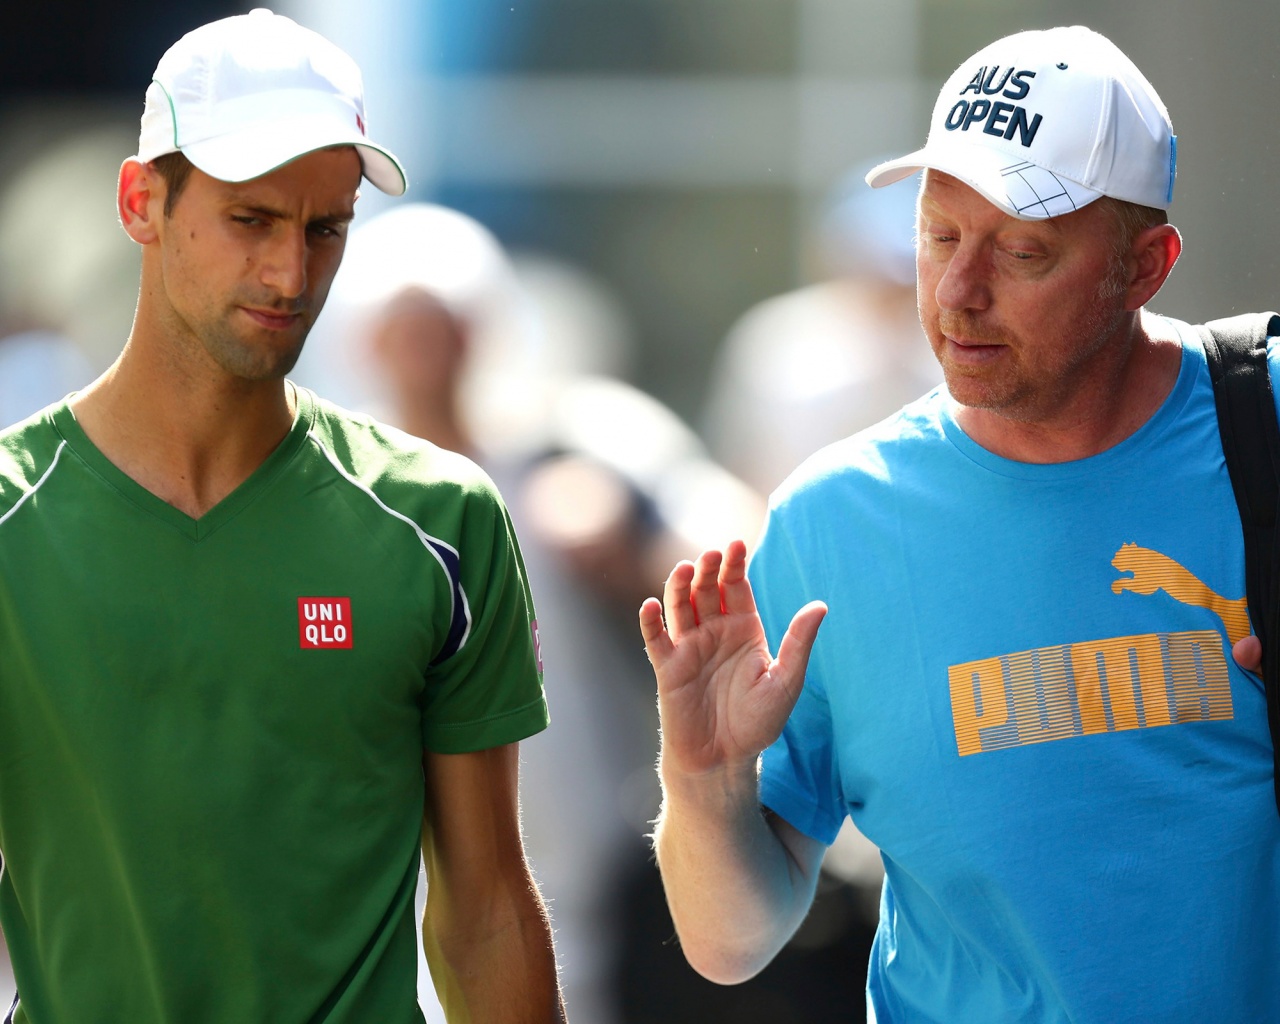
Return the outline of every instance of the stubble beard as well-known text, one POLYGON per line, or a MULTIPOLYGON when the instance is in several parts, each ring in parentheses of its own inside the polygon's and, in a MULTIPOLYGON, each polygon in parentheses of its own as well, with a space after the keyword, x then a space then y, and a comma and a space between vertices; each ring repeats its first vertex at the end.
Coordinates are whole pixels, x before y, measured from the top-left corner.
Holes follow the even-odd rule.
POLYGON ((1092 302, 1078 324, 1075 334, 1089 341, 1056 366, 1056 373, 1047 380, 1029 373, 1018 357, 1021 348, 1014 333, 997 325, 988 325, 969 311, 939 312, 937 326, 938 335, 950 335, 1003 346, 1013 364, 993 368, 962 366, 947 358, 945 338, 934 346, 949 393, 961 405, 995 412, 1006 418, 1021 422, 1037 422, 1046 410, 1059 403, 1079 380, 1081 368, 1105 348, 1120 326, 1124 313, 1116 302, 1125 289, 1125 265, 1118 258, 1110 263, 1107 274, 1100 282, 1092 302))
MULTIPOLYGON (((274 334, 273 344, 245 336, 245 332, 236 330, 231 321, 244 317, 233 307, 224 319, 197 332, 197 336, 209 357, 225 372, 238 379, 255 382, 283 379, 296 366, 312 324, 311 318, 304 313, 295 332, 288 333, 289 341, 285 343, 284 332, 270 332, 264 328, 257 329, 265 334, 274 334)), ((281 313, 300 312, 297 308, 280 309, 281 313)), ((265 308, 269 304, 259 303, 256 308, 265 308)))

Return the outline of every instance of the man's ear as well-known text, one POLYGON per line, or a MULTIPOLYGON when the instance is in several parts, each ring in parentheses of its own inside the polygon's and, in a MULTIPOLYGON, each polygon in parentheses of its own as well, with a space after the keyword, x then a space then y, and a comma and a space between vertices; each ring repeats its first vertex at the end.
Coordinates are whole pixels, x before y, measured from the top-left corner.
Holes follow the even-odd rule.
POLYGON ((131 157, 123 162, 119 174, 117 196, 117 208, 121 224, 132 240, 143 246, 156 240, 158 222, 162 216, 166 185, 154 168, 131 157))
POLYGON ((1177 260, 1182 248, 1181 235, 1172 224, 1162 224, 1146 228, 1137 235, 1130 253, 1131 274, 1126 297, 1126 309, 1133 311, 1140 308, 1155 295, 1163 285, 1177 260))

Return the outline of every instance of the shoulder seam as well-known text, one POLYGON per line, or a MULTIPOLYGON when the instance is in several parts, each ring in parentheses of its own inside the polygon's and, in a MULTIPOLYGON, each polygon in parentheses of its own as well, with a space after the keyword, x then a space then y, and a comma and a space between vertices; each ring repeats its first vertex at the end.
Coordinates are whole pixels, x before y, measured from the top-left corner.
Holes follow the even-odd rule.
POLYGON ((15 504, 7 511, 0 515, 0 527, 24 505, 39 489, 48 479, 58 464, 60 457, 68 442, 64 439, 60 443, 49 466, 31 488, 24 492, 15 504))
POLYGON ((366 495, 385 513, 411 527, 422 544, 436 560, 450 582, 451 608, 450 621, 455 621, 461 612, 462 620, 461 634, 449 645, 453 649, 442 651, 433 663, 440 661, 464 647, 470 635, 472 624, 472 618, 468 599, 462 584, 460 569, 460 556, 456 548, 441 539, 426 533, 416 521, 389 506, 370 488, 350 474, 314 431, 309 430, 307 436, 341 477, 366 495))

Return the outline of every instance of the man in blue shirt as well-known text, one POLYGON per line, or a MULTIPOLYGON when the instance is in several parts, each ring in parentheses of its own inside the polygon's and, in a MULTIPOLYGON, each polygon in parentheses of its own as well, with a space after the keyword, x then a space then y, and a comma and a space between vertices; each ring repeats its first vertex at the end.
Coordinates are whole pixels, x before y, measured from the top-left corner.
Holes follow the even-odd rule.
POLYGON ((689 962, 712 980, 736 983, 763 968, 807 913, 823 854, 847 814, 882 851, 887 877, 868 979, 868 1018, 881 1022, 1280 1020, 1280 990, 1266 967, 1280 952, 1280 838, 1262 684, 1230 656, 1257 667, 1244 600, 1243 539, 1220 444, 1205 357, 1192 329, 1144 310, 1179 258, 1181 238, 1169 221, 1177 144, 1164 106, 1141 72, 1106 38, 1076 26, 1007 36, 973 55, 942 87, 925 148, 872 170, 867 182, 880 187, 923 170, 918 213, 917 275, 920 317, 947 383, 884 422, 812 456, 777 492, 748 576, 741 542, 674 568, 662 601, 646 601, 639 618, 660 691, 664 804, 655 842, 672 912, 689 962))

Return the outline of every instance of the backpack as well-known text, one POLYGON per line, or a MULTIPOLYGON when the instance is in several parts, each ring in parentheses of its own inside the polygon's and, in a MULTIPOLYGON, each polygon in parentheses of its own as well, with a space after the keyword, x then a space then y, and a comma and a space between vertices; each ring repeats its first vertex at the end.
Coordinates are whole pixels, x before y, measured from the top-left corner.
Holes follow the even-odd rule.
POLYGON ((1273 751, 1273 777, 1278 813, 1280 809, 1280 593, 1280 569, 1276 563, 1280 548, 1276 542, 1277 510, 1280 503, 1280 435, 1267 360, 1267 339, 1280 334, 1280 315, 1271 312, 1238 315, 1199 326, 1213 384, 1221 441, 1243 529, 1245 547, 1247 604, 1253 630, 1262 643, 1262 670, 1273 751))

